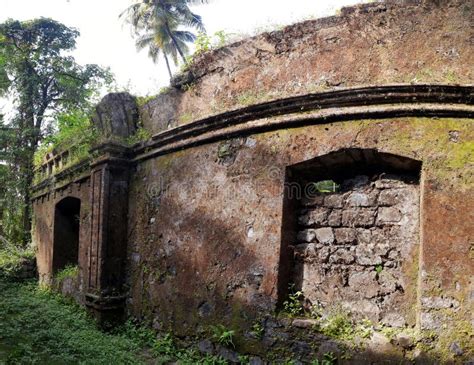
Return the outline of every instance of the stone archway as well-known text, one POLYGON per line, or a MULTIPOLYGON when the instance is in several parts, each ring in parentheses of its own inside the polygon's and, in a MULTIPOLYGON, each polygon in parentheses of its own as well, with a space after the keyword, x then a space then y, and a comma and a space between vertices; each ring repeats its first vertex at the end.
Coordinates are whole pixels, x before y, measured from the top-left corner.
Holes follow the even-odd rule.
POLYGON ((66 266, 78 264, 79 246, 80 218, 81 200, 77 198, 67 197, 58 202, 55 207, 54 220, 53 258, 53 265, 52 270, 53 274, 65 268, 66 266))

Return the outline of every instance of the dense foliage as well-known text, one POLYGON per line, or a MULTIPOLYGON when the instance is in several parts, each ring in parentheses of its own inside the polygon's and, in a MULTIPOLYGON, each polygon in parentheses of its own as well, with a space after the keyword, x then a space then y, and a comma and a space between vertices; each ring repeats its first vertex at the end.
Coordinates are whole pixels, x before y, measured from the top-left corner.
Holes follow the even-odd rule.
POLYGON ((25 243, 29 241, 31 220, 29 204, 31 184, 33 180, 33 156, 42 139, 56 129, 57 113, 66 113, 79 108, 88 108, 101 87, 111 81, 110 73, 96 65, 78 65, 69 53, 75 46, 79 32, 51 19, 42 18, 29 21, 8 20, 0 25, 0 91, 4 94, 8 94, 14 105, 15 115, 3 125, 0 134, 3 165, 7 166, 6 172, 8 185, 8 202, 3 201, 0 209, 3 213, 2 225, 13 225, 5 221, 5 213, 10 211, 12 206, 20 210, 18 215, 14 212, 14 218, 21 222, 17 227, 18 232, 8 238, 25 243))
MULTIPOLYGON (((218 357, 200 355, 196 350, 179 348, 171 334, 158 338, 152 330, 137 326, 130 322, 118 328, 112 333, 105 333, 97 329, 95 322, 89 317, 84 309, 45 288, 38 287, 35 282, 10 282, 0 276, 0 288, 2 295, 0 302, 0 364, 113 364, 140 364, 153 363, 160 364, 174 362, 180 364, 227 364, 218 357)), ((0 261, 0 273, 2 269, 0 261)))
POLYGON ((35 153, 34 162, 34 166, 40 166, 44 160, 46 154, 53 151, 60 152, 67 150, 69 151, 68 165, 76 163, 89 156, 89 151, 93 143, 97 138, 97 134, 91 122, 90 115, 87 110, 76 109, 68 112, 58 114, 56 119, 57 123, 57 131, 45 137, 41 144, 35 153))

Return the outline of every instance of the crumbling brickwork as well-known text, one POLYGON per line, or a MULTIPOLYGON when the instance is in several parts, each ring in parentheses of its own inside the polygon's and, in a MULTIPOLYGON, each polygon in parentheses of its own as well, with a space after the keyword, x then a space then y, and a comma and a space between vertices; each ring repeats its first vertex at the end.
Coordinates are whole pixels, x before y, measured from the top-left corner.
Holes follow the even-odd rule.
POLYGON ((371 178, 365 175, 360 175, 343 181, 338 192, 330 193, 317 193, 302 199, 298 217, 299 230, 294 248, 294 282, 312 304, 326 307, 341 304, 352 312, 375 321, 381 321, 389 325, 400 327, 407 324, 403 313, 407 303, 404 295, 408 278, 403 271, 404 261, 412 256, 418 249, 419 235, 419 186, 412 176, 391 175, 381 174, 371 178))

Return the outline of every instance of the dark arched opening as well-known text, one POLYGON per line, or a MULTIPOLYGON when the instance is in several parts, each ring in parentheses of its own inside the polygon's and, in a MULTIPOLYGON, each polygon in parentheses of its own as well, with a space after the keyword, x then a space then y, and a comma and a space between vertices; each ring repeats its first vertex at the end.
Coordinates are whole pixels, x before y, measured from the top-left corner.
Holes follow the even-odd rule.
POLYGON ((80 199, 69 197, 62 200, 55 205, 54 228, 53 259, 53 273, 55 273, 70 265, 78 265, 80 218, 80 211, 81 203, 80 199))
POLYGON ((384 321, 388 324, 411 322, 410 315, 406 314, 409 302, 414 296, 413 280, 404 276, 411 266, 416 271, 419 248, 419 186, 421 162, 416 160, 371 149, 344 149, 287 167, 283 210, 282 237, 278 287, 280 304, 287 298, 289 286, 293 285, 295 289, 303 292, 310 305, 328 307, 334 304, 343 304, 353 312, 377 321, 384 321))

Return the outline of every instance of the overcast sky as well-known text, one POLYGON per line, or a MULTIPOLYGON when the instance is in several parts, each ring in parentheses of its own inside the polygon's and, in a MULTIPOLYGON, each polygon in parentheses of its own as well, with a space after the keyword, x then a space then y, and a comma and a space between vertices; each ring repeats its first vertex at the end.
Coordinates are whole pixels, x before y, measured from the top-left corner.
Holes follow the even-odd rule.
MULTIPOLYGON (((0 0, 0 23, 9 18, 24 20, 43 16, 52 18, 79 30, 81 34, 74 55, 79 63, 94 63, 110 67, 120 85, 128 85, 134 93, 140 95, 155 94, 163 86, 167 85, 168 79, 166 69, 163 64, 154 64, 149 60, 145 51, 137 53, 129 28, 119 17, 120 13, 135 1, 131 0, 0 0)), ((213 0, 209 4, 194 6, 193 10, 202 16, 209 35, 221 30, 227 33, 252 34, 259 30, 266 30, 277 25, 290 24, 303 19, 333 15, 340 7, 360 2, 359 0, 213 0)))

